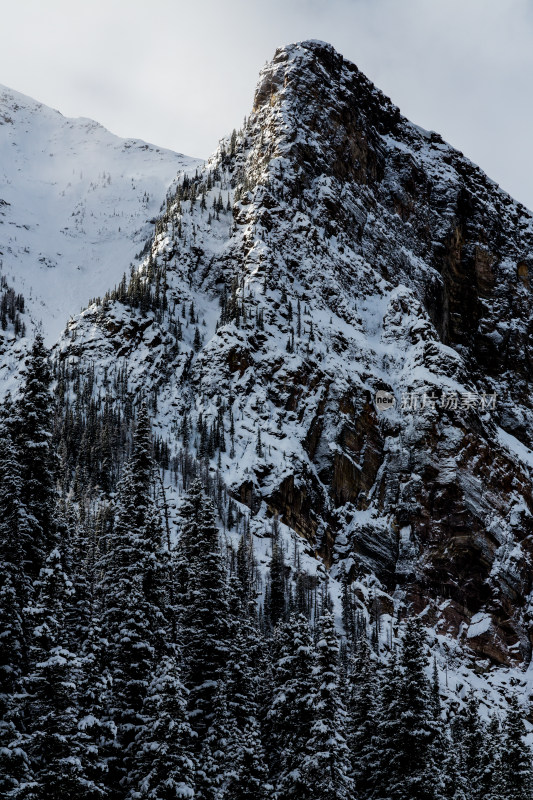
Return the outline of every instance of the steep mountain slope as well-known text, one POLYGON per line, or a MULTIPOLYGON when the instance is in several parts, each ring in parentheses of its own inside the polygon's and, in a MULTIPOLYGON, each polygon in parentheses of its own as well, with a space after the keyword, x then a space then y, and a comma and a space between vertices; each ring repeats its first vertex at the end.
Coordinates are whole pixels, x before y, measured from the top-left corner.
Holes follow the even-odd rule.
POLYGON ((195 179, 179 181, 158 224, 150 252, 131 281, 72 321, 56 352, 71 396, 82 390, 79 377, 90 375, 90 390, 102 405, 112 383, 128 386, 122 402, 143 394, 150 399, 160 433, 168 438, 177 465, 191 452, 224 480, 232 494, 258 515, 274 511, 337 571, 342 564, 352 579, 374 572, 389 597, 389 611, 400 599, 428 610, 428 618, 442 632, 464 640, 479 658, 479 669, 492 662, 529 664, 531 653, 531 561, 533 456, 531 374, 533 325, 530 299, 533 217, 437 135, 414 126, 353 66, 327 44, 311 41, 280 48, 261 74, 252 112, 243 130, 226 141, 195 179), (374 393, 382 388, 396 396, 395 408, 378 413, 374 393))
POLYGON ((26 303, 26 322, 43 324, 49 342, 55 341, 69 316, 118 280, 139 252, 151 230, 149 221, 159 212, 161 201, 179 169, 194 169, 202 162, 132 139, 121 139, 90 119, 71 119, 25 96, 0 86, 0 256, 2 274, 17 293, 23 293, 26 303))

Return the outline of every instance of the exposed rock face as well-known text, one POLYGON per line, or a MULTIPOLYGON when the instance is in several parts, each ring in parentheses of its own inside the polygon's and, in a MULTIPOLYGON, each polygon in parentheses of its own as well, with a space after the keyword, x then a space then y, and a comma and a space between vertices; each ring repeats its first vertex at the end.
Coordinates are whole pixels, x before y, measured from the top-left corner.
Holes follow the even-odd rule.
MULTIPOLYGON (((171 201, 151 248, 155 258, 167 261, 169 308, 193 301, 205 322, 203 347, 195 355, 188 332, 179 354, 172 351, 169 329, 153 320, 148 330, 123 318, 135 314, 116 303, 109 309, 90 308, 75 323, 79 356, 104 362, 115 352, 124 357, 139 386, 151 375, 161 386, 159 421, 163 430, 176 430, 175 415, 186 408, 192 419, 215 419, 217 394, 231 399, 235 430, 235 459, 221 452, 221 472, 234 496, 254 509, 263 501, 333 566, 348 558, 352 575, 372 570, 392 593, 398 586, 418 608, 433 600, 444 628, 461 635, 476 615, 487 614, 491 623, 467 636, 474 651, 501 663, 530 658, 533 636, 531 600, 533 436, 531 272, 533 268, 533 224, 531 215, 437 135, 417 128, 350 63, 324 43, 306 42, 280 49, 262 73, 246 129, 225 144, 198 178, 199 190, 232 196, 232 216, 210 221, 197 203, 171 201), (393 410, 378 413, 373 400, 378 388, 393 392, 397 402, 393 410), (223 286, 230 297, 215 329, 223 286)), ((71 356, 74 346, 67 338, 61 344, 62 358, 71 356)))

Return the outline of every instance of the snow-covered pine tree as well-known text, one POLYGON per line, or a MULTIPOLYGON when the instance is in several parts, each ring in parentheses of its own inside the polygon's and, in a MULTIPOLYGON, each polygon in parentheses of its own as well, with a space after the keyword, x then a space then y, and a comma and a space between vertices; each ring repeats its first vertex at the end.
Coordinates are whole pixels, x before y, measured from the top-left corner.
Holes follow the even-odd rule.
POLYGON ((268 771, 265 750, 262 743, 259 723, 255 718, 251 718, 242 732, 238 734, 236 753, 235 776, 230 776, 228 784, 228 797, 232 800, 268 800, 273 797, 273 787, 268 778, 268 771))
MULTIPOLYGON (((3 579, 9 578, 10 583, 16 593, 20 607, 26 605, 32 592, 32 582, 26 557, 32 546, 31 539, 33 532, 27 510, 22 500, 23 482, 18 456, 7 425, 3 422, 0 426, 0 566, 0 587, 3 579)), ((21 650, 18 662, 20 667, 22 654, 21 650)))
POLYGON ((19 691, 23 668, 26 662, 26 639, 19 599, 9 571, 0 575, 0 796, 8 797, 12 791, 14 796, 20 784, 26 784, 30 781, 29 761, 24 748, 23 729, 19 691))
POLYGON ((52 378, 47 352, 41 332, 37 334, 28 360, 26 374, 19 400, 14 404, 9 425, 16 448, 21 477, 21 501, 26 511, 31 529, 31 536, 23 539, 24 557, 28 570, 34 577, 38 576, 45 559, 55 544, 53 524, 55 497, 54 479, 55 461, 52 445, 52 398, 50 389, 52 378))
POLYGON ((267 648, 259 628, 256 599, 253 590, 253 551, 249 535, 241 537, 241 545, 247 540, 247 546, 239 549, 235 558, 235 573, 229 576, 229 603, 231 634, 229 658, 225 673, 225 678, 228 712, 233 724, 237 759, 235 770, 238 777, 233 778, 230 785, 232 799, 253 797, 264 798, 269 797, 268 766, 262 744, 259 720, 262 712, 267 706, 270 685, 271 667, 267 648))
MULTIPOLYGON (((98 582, 97 576, 98 568, 110 568, 114 554, 108 551, 112 538, 110 534, 112 523, 111 507, 105 506, 100 509, 92 523, 79 531, 80 522, 76 520, 74 537, 77 566, 76 581, 81 584, 86 593, 80 600, 86 606, 82 610, 82 617, 89 620, 85 637, 80 648, 81 667, 79 693, 80 716, 79 729, 84 741, 87 758, 85 767, 86 775, 96 783, 110 784, 108 762, 109 756, 116 756, 115 747, 116 726, 111 714, 112 702, 112 676, 109 669, 109 641, 106 637, 103 616, 105 608, 103 600, 99 595, 103 587, 103 582, 98 582), (96 549, 97 541, 105 555, 98 564, 96 549)), ((76 592, 79 604, 80 593, 76 592)))
POLYGON ((277 797, 304 798, 308 796, 308 787, 301 774, 300 767, 306 744, 311 737, 311 728, 313 721, 313 701, 315 686, 313 673, 315 654, 309 622, 303 614, 292 615, 286 623, 281 623, 275 631, 272 644, 273 658, 272 695, 266 721, 266 732, 269 746, 268 751, 271 778, 275 786, 277 797))
POLYGON ((403 638, 399 672, 390 676, 391 685, 384 689, 384 705, 382 713, 379 747, 384 771, 377 791, 379 797, 388 800, 430 800, 435 796, 439 782, 436 765, 433 761, 432 743, 435 735, 435 728, 431 716, 430 687, 426 674, 425 635, 420 617, 412 616, 407 619, 403 638))
POLYGON ((481 780, 483 767, 481 756, 483 743, 483 729, 479 713, 479 700, 472 689, 467 698, 464 714, 456 721, 456 734, 459 738, 457 752, 457 760, 464 787, 469 787, 469 793, 472 800, 481 800, 485 797, 484 788, 481 780))
POLYGON ((440 766, 435 774, 435 786, 431 790, 436 800, 467 800, 466 784, 464 778, 463 764, 460 755, 460 734, 458 730, 458 741, 452 738, 451 733, 442 718, 442 708, 440 694, 440 687, 436 656, 434 654, 430 693, 430 715, 434 731, 432 743, 432 762, 440 766))
POLYGON ((81 649, 78 688, 79 719, 78 723, 79 737, 83 752, 83 767, 86 778, 95 785, 103 788, 102 797, 112 796, 108 793, 108 756, 113 750, 116 731, 113 720, 109 719, 109 710, 111 698, 111 682, 109 673, 105 668, 105 655, 106 643, 103 638, 99 616, 94 614, 88 632, 81 649))
POLYGON ((502 745, 503 743, 502 775, 505 788, 505 800, 531 800, 533 787, 532 778, 532 755, 531 750, 525 741, 526 730, 523 717, 524 713, 517 696, 514 692, 509 699, 509 704, 503 727, 502 745))
POLYGON ((430 700, 431 714, 434 721, 437 725, 440 725, 441 721, 442 708, 440 694, 440 683, 436 655, 434 655, 430 690, 430 700))
POLYGON ((117 727, 117 737, 113 753, 110 758, 110 785, 116 790, 118 785, 127 786, 132 779, 131 774, 136 757, 135 737, 144 723, 143 708, 156 663, 165 652, 170 635, 168 622, 164 615, 166 590, 167 560, 163 547, 160 515, 154 499, 154 470, 149 419, 145 405, 139 412, 134 438, 132 456, 125 466, 117 494, 113 526, 102 543, 103 552, 100 567, 103 575, 99 593, 102 605, 102 634, 106 641, 106 664, 113 686, 110 719, 117 727))
POLYGON ((361 800, 371 796, 372 789, 377 776, 375 768, 376 756, 374 739, 377 721, 377 708, 378 690, 375 657, 368 640, 366 632, 362 632, 356 643, 355 652, 349 663, 347 708, 348 714, 348 741, 352 757, 353 771, 358 797, 361 800))
POLYGON ((229 623, 232 629, 228 661, 225 672, 226 691, 229 711, 239 730, 243 732, 248 723, 256 717, 258 712, 258 699, 261 693, 261 679, 259 673, 262 666, 264 678, 264 649, 256 621, 253 617, 248 615, 246 608, 239 602, 236 609, 231 600, 231 595, 235 596, 234 586, 235 581, 230 579, 230 616, 229 623))
POLYGON ((350 589, 350 584, 349 575, 346 569, 344 562, 340 564, 339 579, 342 588, 341 592, 342 620, 346 641, 350 647, 353 645, 355 632, 355 612, 352 595, 350 589))
POLYGON ((180 511, 181 519, 181 533, 177 546, 172 555, 173 572, 176 583, 175 595, 182 614, 187 614, 186 610, 193 597, 193 582, 195 566, 200 558, 201 546, 200 520, 205 497, 202 485, 199 480, 193 480, 184 498, 180 511))
POLYGON ((314 670, 315 690, 313 701, 314 719, 311 728, 311 736, 307 743, 302 763, 301 773, 304 785, 310 789, 310 797, 319 797, 323 800, 353 800, 355 792, 351 772, 350 754, 346 739, 346 713, 338 689, 338 662, 339 646, 334 617, 331 612, 325 612, 319 620, 319 637, 316 646, 316 665, 314 670))
MULTIPOLYGON (((254 569, 254 564, 253 547, 249 531, 246 526, 239 540, 236 558, 236 570, 239 588, 239 595, 245 610, 249 609, 249 604, 253 601, 255 606, 255 597, 253 593, 254 569)), ((228 509, 228 527, 231 527, 229 523, 232 502, 230 499, 228 509)))
POLYGON ((31 761, 32 780, 19 792, 25 800, 47 800, 51 797, 58 800, 69 800, 73 798, 95 798, 102 795, 102 789, 91 782, 84 773, 84 757, 82 741, 79 734, 78 681, 80 666, 77 656, 69 650, 64 608, 73 590, 70 580, 63 570, 60 552, 56 547, 48 557, 36 584, 37 598, 25 611, 30 632, 29 671, 24 681, 27 694, 25 701, 25 716, 27 728, 26 749, 31 761))
POLYGON ((190 690, 189 705, 193 727, 200 734, 200 741, 211 723, 213 700, 217 683, 223 675, 230 652, 229 640, 231 628, 228 614, 227 579, 225 566, 222 559, 213 503, 204 493, 200 484, 196 480, 191 486, 181 510, 182 528, 179 544, 176 553, 176 566, 175 573, 178 583, 179 611, 185 670, 186 685, 190 690))
POLYGON ((150 607, 152 622, 155 626, 153 633, 161 651, 167 632, 167 621, 162 613, 167 604, 168 597, 169 555, 164 545, 163 537, 162 512, 158 505, 159 495, 155 487, 155 466, 153 457, 151 427, 146 404, 142 404, 138 414, 129 471, 130 477, 129 485, 124 493, 125 507, 126 513, 130 514, 129 519, 130 529, 135 530, 136 548, 145 555, 142 560, 142 578, 143 594, 150 607))
POLYGON ((286 586, 286 569, 285 558, 282 539, 280 533, 278 516, 274 516, 272 523, 271 537, 272 547, 272 551, 267 599, 265 603, 265 613, 270 622, 270 626, 274 627, 285 615, 287 607, 286 586))
POLYGON ((24 763, 17 755, 19 736, 17 732, 17 704, 14 697, 27 662, 27 641, 22 610, 29 598, 31 590, 31 581, 24 571, 24 543, 30 532, 24 507, 21 502, 21 477, 14 447, 8 430, 3 424, 0 429, 0 644, 0 772, 0 789, 5 790, 19 780, 24 763))
POLYGON ((396 743, 400 727, 400 684, 401 676, 396 649, 394 649, 385 667, 380 671, 379 678, 380 683, 376 735, 376 775, 375 796, 380 800, 388 800, 390 796, 389 789, 398 769, 396 743))
POLYGON ((504 757, 501 724, 498 716, 493 713, 483 727, 483 737, 480 755, 480 795, 486 800, 499 800, 505 796, 503 761, 504 757))
POLYGON ((80 646, 87 638, 97 606, 96 590, 97 576, 97 522, 84 506, 78 507, 72 502, 66 502, 61 498, 55 515, 58 534, 58 544, 65 567, 72 580, 75 592, 68 610, 68 623, 74 639, 80 646))
POLYGON ((135 764, 137 759, 136 737, 144 725, 144 705, 156 661, 156 650, 153 640, 150 616, 143 596, 141 575, 131 575, 128 581, 128 606, 125 602, 125 596, 118 593, 124 591, 125 581, 117 585, 117 593, 110 603, 105 619, 105 629, 109 645, 107 656, 112 690, 109 707, 109 724, 116 725, 117 732, 109 762, 109 779, 112 792, 130 786, 134 779, 135 764))
MULTIPOLYGON (((433 797, 437 800, 469 800, 470 796, 470 792, 465 783, 460 764, 458 761, 456 745, 447 730, 441 742, 441 749, 439 753, 440 758, 438 771, 435 776, 435 789, 432 789, 431 797, 433 797)), ((486 800, 490 800, 487 796, 486 800)))
POLYGON ((182 683, 176 657, 172 653, 163 657, 150 684, 144 707, 144 723, 137 736, 135 744, 137 752, 131 789, 128 796, 132 800, 174 800, 194 797, 195 776, 197 768, 193 744, 194 734, 186 717, 187 691, 182 683))
POLYGON ((233 800, 233 795, 228 788, 238 780, 237 764, 238 752, 237 743, 238 739, 233 721, 228 713, 225 687, 223 682, 219 681, 212 702, 213 712, 210 725, 203 740, 198 760, 197 789, 195 800, 233 800))

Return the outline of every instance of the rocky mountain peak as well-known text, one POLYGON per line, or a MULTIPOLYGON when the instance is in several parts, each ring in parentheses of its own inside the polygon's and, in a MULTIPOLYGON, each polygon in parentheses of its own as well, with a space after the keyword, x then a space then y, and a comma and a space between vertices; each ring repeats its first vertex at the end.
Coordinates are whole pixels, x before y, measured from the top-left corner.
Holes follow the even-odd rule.
MULTIPOLYGON (((254 112, 270 116, 267 126, 278 123, 277 134, 286 138, 285 145, 307 178, 320 174, 364 184, 379 177, 383 159, 368 158, 369 151, 364 138, 368 137, 376 143, 376 135, 392 133, 398 126, 401 119, 399 111, 351 62, 347 61, 328 44, 312 40, 281 48, 261 73, 254 100, 254 112)), ((372 148, 372 156, 379 155, 372 148)))
POLYGON ((106 387, 128 375, 130 398, 150 392, 157 431, 169 440, 174 459, 197 458, 251 514, 259 529, 268 515, 276 514, 336 573, 356 582, 372 574, 379 581, 385 606, 401 602, 424 608, 439 631, 465 640, 484 668, 490 663, 529 662, 533 632, 531 625, 532 443, 533 408, 531 391, 532 333, 530 278, 533 228, 531 216, 458 151, 404 119, 396 107, 330 45, 313 41, 283 47, 261 73, 252 112, 243 129, 228 137, 204 169, 182 174, 174 184, 137 272, 71 323, 57 350, 59 363, 90 373, 92 390, 102 403, 106 387), (394 399, 387 411, 380 411, 375 400, 378 390, 394 399), (204 431, 218 431, 210 446, 204 431))
MULTIPOLYGON (((345 236, 353 250, 367 259, 390 285, 413 285, 443 344, 459 348, 470 366, 478 361, 484 374, 497 377, 504 369, 510 353, 521 378, 512 385, 513 398, 507 405, 507 418, 524 395, 531 367, 529 296, 533 227, 531 213, 514 201, 478 168, 434 133, 425 131, 414 125, 353 65, 325 43, 312 41, 283 47, 262 71, 254 103, 260 147, 255 149, 252 162, 254 170, 266 169, 272 181, 283 180, 284 190, 327 234, 345 236), (393 232, 394 254, 386 247, 376 247, 375 211, 393 232), (402 249, 405 257, 396 257, 402 249)), ((526 427, 517 419, 509 424, 531 443, 526 427)))

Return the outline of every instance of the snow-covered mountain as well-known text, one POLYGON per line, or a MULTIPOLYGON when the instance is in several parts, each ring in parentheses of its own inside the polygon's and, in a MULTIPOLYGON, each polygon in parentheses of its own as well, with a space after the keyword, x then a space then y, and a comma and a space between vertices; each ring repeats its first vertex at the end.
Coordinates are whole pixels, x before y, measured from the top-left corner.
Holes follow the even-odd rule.
POLYGON ((70 119, 30 98, 0 85, 0 251, 1 273, 16 292, 24 295, 29 326, 41 322, 49 344, 56 340, 69 317, 87 305, 88 301, 119 281, 136 257, 154 227, 150 222, 159 212, 162 199, 179 170, 196 168, 201 162, 138 140, 119 138, 90 119, 70 119))
MULTIPOLYGON (((332 577, 353 583, 354 596, 364 600, 370 580, 386 623, 391 625, 400 602, 426 611, 427 622, 440 636, 465 648, 469 675, 502 666, 495 683, 509 681, 508 666, 526 668, 531 662, 533 595, 531 563, 533 461, 531 372, 533 324, 530 293, 533 243, 532 215, 437 135, 414 125, 352 65, 325 43, 310 41, 281 48, 261 74, 251 113, 242 130, 232 133, 205 165, 140 144, 116 139, 94 123, 72 122, 25 100, 6 100, 22 108, 20 120, 43 116, 42 129, 60 132, 45 156, 29 121, 26 146, 12 147, 19 154, 32 149, 46 180, 46 200, 31 206, 26 220, 21 210, 32 192, 29 173, 14 171, 1 196, 11 205, 3 205, 4 273, 37 306, 41 298, 56 316, 49 335, 56 334, 87 299, 113 289, 142 245, 147 225, 178 169, 151 242, 129 280, 70 320, 55 349, 62 391, 72 402, 90 394, 98 411, 111 402, 125 409, 142 396, 149 401, 157 435, 168 442, 180 490, 180 471, 189 456, 208 464, 205 473, 225 484, 232 496, 250 510, 252 530, 261 531, 272 512, 331 568, 332 577), (74 276, 60 300, 38 280, 41 275, 74 276), (395 407, 380 413, 374 400, 379 389, 394 395, 395 407), (92 138, 109 157, 105 167, 93 154, 92 138), (20 284, 7 255, 28 270, 20 284), (80 169, 80 152, 94 165, 80 169)), ((0 129, 6 137, 26 129, 7 121, 0 129)))
POLYGON ((112 298, 76 317, 58 346, 62 361, 95 364, 95 385, 102 387, 118 369, 128 371, 131 388, 153 394, 157 423, 176 453, 183 446, 175 439, 185 414, 190 429, 189 446, 202 449, 200 426, 224 431, 226 449, 211 458, 232 494, 256 513, 273 510, 337 571, 342 563, 353 578, 374 572, 391 597, 407 599, 420 609, 429 602, 441 630, 465 639, 483 663, 529 662, 531 651, 532 442, 530 261, 533 242, 532 216, 440 137, 416 127, 351 64, 324 43, 307 42, 280 49, 261 75, 251 114, 243 130, 229 138, 193 181, 182 181, 169 197, 149 253, 140 266, 140 282, 153 282, 155 260, 159 293, 167 286, 167 311, 142 310, 112 298), (373 397, 380 388, 397 398, 393 410, 378 413, 373 397))

